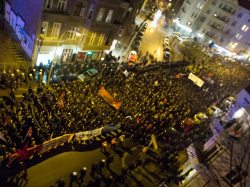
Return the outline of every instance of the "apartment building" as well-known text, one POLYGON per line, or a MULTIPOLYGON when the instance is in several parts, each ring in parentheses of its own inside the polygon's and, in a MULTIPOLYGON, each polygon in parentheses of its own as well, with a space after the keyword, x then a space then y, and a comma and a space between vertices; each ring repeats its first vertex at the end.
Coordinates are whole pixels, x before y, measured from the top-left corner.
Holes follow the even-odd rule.
POLYGON ((204 0, 185 0, 182 5, 177 15, 180 25, 178 29, 184 33, 194 37, 198 37, 202 41, 206 43, 210 41, 214 42, 218 45, 223 47, 233 52, 238 53, 245 50, 247 46, 246 41, 248 42, 250 38, 248 29, 249 23, 248 21, 250 17, 249 10, 249 1, 239 0, 210 0, 212 1, 204 0))
POLYGON ((238 8, 237 10, 231 19, 231 22, 229 23, 227 32, 231 34, 231 36, 232 36, 228 42, 226 47, 230 50, 231 50, 243 55, 246 55, 247 50, 250 50, 250 1, 246 0, 238 0, 238 8))
MULTIPOLYGON (((54 60, 57 62, 63 61, 67 62, 80 54, 81 58, 86 58, 98 59, 104 55, 105 50, 109 49, 113 40, 122 36, 126 27, 131 23, 130 20, 134 19, 136 14, 142 5, 142 0, 131 1, 133 0, 35 0, 25 0, 21 1, 9 0, 5 0, 5 8, 16 14, 16 22, 18 22, 19 16, 26 24, 21 24, 21 33, 25 32, 29 36, 28 40, 30 48, 28 53, 34 64, 47 64, 54 60)), ((9 25, 16 25, 16 23, 12 23, 12 18, 6 18, 9 25)), ((22 40, 20 36, 20 44, 22 40)))

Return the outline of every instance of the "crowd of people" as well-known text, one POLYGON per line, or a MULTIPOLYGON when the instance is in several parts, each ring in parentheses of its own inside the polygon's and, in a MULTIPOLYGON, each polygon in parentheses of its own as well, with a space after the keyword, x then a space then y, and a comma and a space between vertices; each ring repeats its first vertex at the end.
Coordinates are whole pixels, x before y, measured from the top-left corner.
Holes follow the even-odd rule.
MULTIPOLYGON (((190 63, 184 62, 173 65, 162 63, 154 64, 149 66, 141 65, 134 67, 128 67, 126 63, 119 63, 113 60, 97 61, 93 61, 84 65, 80 64, 68 64, 66 68, 62 69, 60 73, 66 73, 70 69, 74 74, 87 68, 95 68, 100 72, 97 76, 86 82, 76 81, 70 83, 46 86, 40 85, 35 91, 31 86, 23 96, 22 101, 17 101, 15 97, 15 90, 18 87, 8 86, 12 90, 7 100, 2 102, 0 118, 1 122, 0 131, 0 155, 5 159, 9 153, 13 153, 24 146, 30 146, 38 145, 54 137, 69 133, 76 133, 81 131, 92 130, 108 124, 120 124, 123 132, 138 145, 146 146, 150 143, 152 134, 155 134, 163 153, 162 160, 165 160, 174 155, 177 157, 179 152, 188 146, 191 142, 200 137, 204 137, 209 130, 209 126, 204 125, 196 126, 187 134, 183 133, 181 125, 182 120, 193 117, 197 112, 205 112, 211 104, 216 102, 225 96, 233 93, 244 85, 249 77, 248 65, 243 67, 238 64, 227 62, 223 64, 216 63, 217 57, 213 57, 209 62, 205 63, 203 61, 190 63), (105 102, 97 93, 101 85, 118 101, 122 102, 120 110, 116 110, 105 102), (208 77, 213 79, 214 83, 205 82, 204 86, 200 88, 187 78, 190 71, 199 77, 208 77), (32 133, 27 138, 27 132, 32 127, 32 133)), ((4 70, 1 76, 1 84, 14 85, 13 81, 20 86, 31 83, 38 72, 43 72, 39 66, 36 70, 31 69, 30 72, 21 73, 16 71, 10 77, 5 75, 4 70)), ((170 165, 162 164, 163 169, 169 169, 170 165)))

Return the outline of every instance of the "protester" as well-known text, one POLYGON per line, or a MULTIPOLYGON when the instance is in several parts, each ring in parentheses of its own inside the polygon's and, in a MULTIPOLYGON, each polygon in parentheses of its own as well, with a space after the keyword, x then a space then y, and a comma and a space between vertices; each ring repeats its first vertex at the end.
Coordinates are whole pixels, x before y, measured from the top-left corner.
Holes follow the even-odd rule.
MULTIPOLYGON (((165 158, 184 149, 196 138, 195 134, 203 129, 196 127, 188 133, 184 135, 181 129, 181 121, 186 118, 192 118, 197 113, 201 111, 205 112, 209 106, 225 96, 234 92, 240 88, 248 81, 249 75, 248 67, 243 68, 238 64, 234 64, 229 62, 225 65, 219 65, 213 62, 217 59, 212 58, 210 63, 198 62, 188 63, 184 62, 169 64, 162 63, 154 64, 144 67, 137 66, 128 68, 124 62, 118 69, 118 64, 115 60, 101 62, 93 61, 92 64, 82 65, 78 63, 66 66, 61 70, 55 70, 65 75, 69 69, 76 73, 86 68, 95 68, 101 73, 87 82, 76 81, 66 84, 52 85, 49 87, 43 87, 42 82, 42 76, 46 73, 46 69, 40 68, 34 71, 32 68, 29 72, 20 71, 11 76, 12 72, 0 74, 1 83, 5 84, 7 88, 11 88, 11 93, 3 99, 0 117, 1 124, 0 131, 2 135, 0 138, 0 156, 4 156, 15 153, 18 150, 40 144, 53 138, 66 134, 74 133, 96 129, 109 124, 121 124, 120 128, 127 139, 133 140, 134 143, 140 146, 147 147, 151 141, 151 135, 155 134, 159 143, 166 142, 161 146, 165 154, 165 158), (31 79, 39 76, 40 86, 37 90, 33 90, 31 86, 24 95, 22 100, 18 102, 15 95, 21 81, 32 83, 31 79), (99 86, 103 86, 116 100, 122 103, 120 108, 116 109, 103 100, 98 94, 99 86), (194 72, 198 77, 209 76, 214 80, 214 84, 205 83, 204 88, 200 88, 186 77, 190 72, 194 72), (20 76, 23 72, 27 78, 21 80, 20 76), (127 73, 123 73, 126 69, 127 73)), ((113 147, 117 146, 115 137, 111 137, 107 139, 113 147)), ((91 172, 93 176, 98 169, 95 165, 91 172)), ((103 140, 102 149, 106 153, 106 146, 103 140)), ((122 143, 124 140, 124 135, 117 139, 122 143)))

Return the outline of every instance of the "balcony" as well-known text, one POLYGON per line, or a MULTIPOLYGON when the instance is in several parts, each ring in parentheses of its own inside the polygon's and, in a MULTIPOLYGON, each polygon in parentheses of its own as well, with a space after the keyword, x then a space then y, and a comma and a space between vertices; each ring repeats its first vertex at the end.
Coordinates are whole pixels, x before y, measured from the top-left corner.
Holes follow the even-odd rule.
POLYGON ((228 13, 228 14, 232 15, 236 12, 235 11, 228 9, 224 7, 222 7, 221 10, 223 10, 223 11, 228 13))
POLYGON ((212 24, 208 26, 210 26, 210 27, 220 32, 223 30, 218 26, 213 24, 212 24))
POLYGON ((213 39, 217 39, 214 33, 210 32, 205 32, 205 35, 210 38, 213 39))
POLYGON ((215 16, 216 18, 224 23, 228 23, 229 21, 229 19, 218 16, 215 16))

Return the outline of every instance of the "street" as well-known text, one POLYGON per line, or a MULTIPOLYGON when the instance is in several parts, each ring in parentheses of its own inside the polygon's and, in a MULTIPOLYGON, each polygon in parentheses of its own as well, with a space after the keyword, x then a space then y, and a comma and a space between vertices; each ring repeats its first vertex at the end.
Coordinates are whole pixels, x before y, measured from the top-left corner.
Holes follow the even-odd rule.
MULTIPOLYGON (((88 181, 95 179, 90 175, 91 168, 93 163, 99 163, 103 158, 107 160, 107 156, 99 148, 94 150, 79 152, 75 151, 65 152, 49 158, 27 169, 28 176, 27 187, 34 187, 32 186, 40 187, 51 186, 49 185, 54 184, 61 178, 65 179, 66 185, 70 183, 70 174, 74 171, 79 172, 81 168, 86 167, 88 172, 84 178, 84 183, 88 185, 88 181)), ((126 141, 122 144, 126 147, 130 147, 131 152, 127 152, 122 149, 118 146, 117 148, 113 149, 107 148, 111 156, 114 156, 114 160, 112 164, 111 162, 110 168, 106 167, 102 169, 102 173, 103 177, 107 177, 111 174, 114 176, 121 175, 121 167, 127 167, 135 162, 135 158, 138 159, 142 156, 142 151, 133 146, 133 143, 126 141)), ((161 182, 158 174, 159 170, 155 164, 151 163, 144 167, 139 166, 137 169, 132 171, 130 175, 124 176, 125 183, 119 184, 119 186, 140 186, 157 187, 161 182)), ((1 185, 14 186, 17 183, 21 184, 16 179, 20 176, 20 171, 9 183, 5 183, 1 185)), ((76 183, 73 183, 72 186, 80 186, 76 183)))

